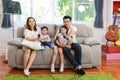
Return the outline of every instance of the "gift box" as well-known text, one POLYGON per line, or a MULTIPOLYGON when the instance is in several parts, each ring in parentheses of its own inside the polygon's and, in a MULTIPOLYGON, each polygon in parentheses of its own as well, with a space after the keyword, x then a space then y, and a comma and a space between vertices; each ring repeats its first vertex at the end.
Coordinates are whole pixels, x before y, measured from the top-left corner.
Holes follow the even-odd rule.
POLYGON ((120 46, 108 45, 102 45, 101 50, 102 51, 107 53, 109 54, 113 53, 111 54, 116 53, 120 53, 120 46))
POLYGON ((102 52, 102 56, 104 56, 106 60, 120 60, 120 53, 110 53, 102 52))

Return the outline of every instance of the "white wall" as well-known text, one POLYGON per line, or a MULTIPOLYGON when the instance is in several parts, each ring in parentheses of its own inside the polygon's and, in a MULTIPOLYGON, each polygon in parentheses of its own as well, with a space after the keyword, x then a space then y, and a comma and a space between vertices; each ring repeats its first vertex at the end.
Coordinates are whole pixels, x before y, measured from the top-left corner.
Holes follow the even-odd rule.
POLYGON ((3 14, 2 10, 3 12, 2 7, 2 0, 0 0, 0 54, 6 53, 8 47, 7 42, 12 39, 13 39, 12 33, 13 35, 13 30, 12 28, 13 27, 4 29, 1 27, 3 18, 2 12, 3 14))
POLYGON ((0 0, 0 26, 2 22, 2 14, 1 16, 2 12, 2 0, 0 0))
POLYGON ((103 20, 104 26, 105 27, 101 29, 95 28, 94 29, 94 38, 96 38, 104 42, 105 43, 106 42, 105 35, 107 31, 108 26, 112 24, 112 0, 104 0, 104 5, 103 14, 103 18, 104 22, 103 20))

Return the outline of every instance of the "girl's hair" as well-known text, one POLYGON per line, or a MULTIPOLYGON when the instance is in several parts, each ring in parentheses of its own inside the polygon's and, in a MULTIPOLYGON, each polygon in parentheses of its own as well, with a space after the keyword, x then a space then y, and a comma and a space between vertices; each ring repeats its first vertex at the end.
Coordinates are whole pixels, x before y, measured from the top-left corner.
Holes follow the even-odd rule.
POLYGON ((59 30, 59 33, 61 33, 61 28, 62 28, 66 29, 66 33, 67 35, 67 30, 66 26, 64 25, 62 25, 59 30))
POLYGON ((37 31, 36 24, 36 22, 34 18, 32 17, 28 17, 26 23, 26 29, 27 29, 31 30, 30 26, 31 27, 29 24, 29 20, 32 19, 33 19, 35 23, 34 27, 34 31, 37 31))

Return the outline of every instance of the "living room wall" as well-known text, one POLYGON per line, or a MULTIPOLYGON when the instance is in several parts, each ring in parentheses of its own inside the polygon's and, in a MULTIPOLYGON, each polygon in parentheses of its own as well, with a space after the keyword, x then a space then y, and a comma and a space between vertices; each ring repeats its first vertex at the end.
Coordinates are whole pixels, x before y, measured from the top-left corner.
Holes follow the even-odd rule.
MULTIPOLYGON (((105 42, 105 40, 104 36, 106 32, 108 25, 112 23, 112 16, 111 12, 112 10, 111 11, 112 7, 111 3, 112 5, 112 0, 104 0, 104 13, 103 14, 104 18, 103 16, 104 22, 104 28, 100 29, 98 28, 94 28, 93 25, 93 23, 87 24, 93 27, 94 32, 94 38, 96 38, 104 42, 105 42)), ((8 47, 7 42, 8 41, 14 38, 11 36, 13 36, 12 27, 10 28, 5 29, 1 28, 1 24, 0 26, 0 38, 1 36, 0 41, 0 55, 2 53, 6 53, 8 47)), ((17 28, 22 26, 26 23, 16 23, 15 21, 14 25, 18 27, 15 27, 15 35, 16 37, 16 32, 17 28)), ((1 2, 3 0, 0 0, 0 4, 1 2)), ((2 19, 2 17, 0 17, 1 21, 2 19)), ((0 11, 3 11, 1 10, 0 10, 0 11)), ((3 8, 0 8, 1 9, 3 8)))

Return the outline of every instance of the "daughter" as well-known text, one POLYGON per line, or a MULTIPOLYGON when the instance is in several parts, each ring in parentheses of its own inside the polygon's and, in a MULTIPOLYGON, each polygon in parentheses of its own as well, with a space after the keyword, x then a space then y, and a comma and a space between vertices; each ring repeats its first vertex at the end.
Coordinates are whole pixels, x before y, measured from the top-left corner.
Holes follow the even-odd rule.
POLYGON ((64 58, 63 54, 62 47, 69 47, 70 49, 70 45, 68 45, 68 41, 65 36, 66 36, 67 30, 65 26, 63 26, 65 25, 61 26, 59 32, 56 36, 55 43, 56 46, 54 48, 54 52, 52 58, 51 69, 51 73, 55 73, 55 66, 54 68, 55 64, 54 66, 56 58, 56 57, 59 52, 60 58, 60 63, 61 61, 60 67, 60 71, 61 73, 64 72, 64 58))

